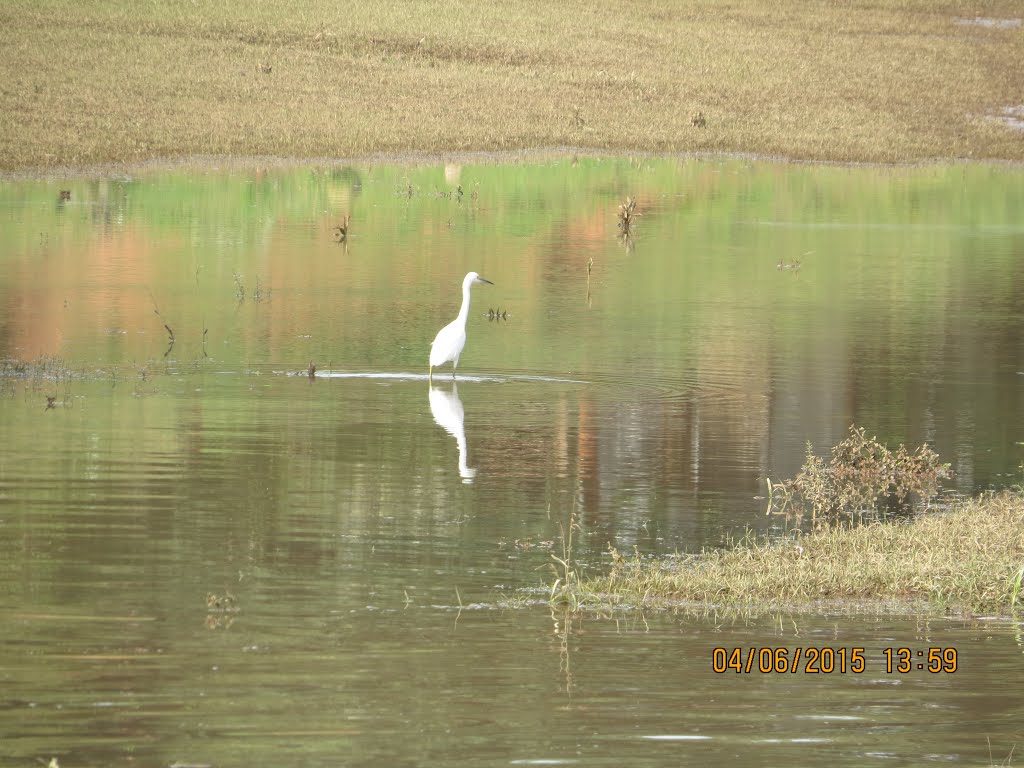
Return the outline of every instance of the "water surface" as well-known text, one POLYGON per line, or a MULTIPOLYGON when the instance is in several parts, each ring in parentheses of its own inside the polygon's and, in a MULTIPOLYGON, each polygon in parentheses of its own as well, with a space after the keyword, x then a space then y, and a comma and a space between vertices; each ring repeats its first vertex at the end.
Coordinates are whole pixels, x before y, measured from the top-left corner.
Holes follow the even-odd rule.
POLYGON ((771 532, 782 524, 763 515, 764 478, 794 475, 809 441, 824 453, 855 423, 890 444, 929 442, 957 473, 948 490, 970 494, 1019 482, 1024 426, 1021 267, 1024 244, 1024 174, 1005 167, 839 168, 724 161, 577 158, 527 165, 374 166, 253 171, 152 171, 132 176, 5 182, 0 187, 0 357, 8 359, 0 407, 0 764, 31 765, 58 756, 62 765, 497 765, 845 764, 998 763, 1024 741, 1018 685, 1024 650, 1020 621, 923 615, 778 615, 743 618, 696 612, 564 617, 543 605, 564 529, 578 520, 573 556, 591 572, 608 566, 607 545, 648 555, 700 551, 748 528, 771 532), (862 674, 713 673, 714 647, 865 648, 862 674), (457 383, 446 368, 426 382, 428 342, 457 313, 462 276, 472 269, 496 283, 476 286, 457 383), (955 673, 887 673, 884 648, 957 648, 955 673), (624 238, 615 213, 628 194, 640 213, 624 238), (349 235, 340 243, 333 228, 350 214, 349 235))

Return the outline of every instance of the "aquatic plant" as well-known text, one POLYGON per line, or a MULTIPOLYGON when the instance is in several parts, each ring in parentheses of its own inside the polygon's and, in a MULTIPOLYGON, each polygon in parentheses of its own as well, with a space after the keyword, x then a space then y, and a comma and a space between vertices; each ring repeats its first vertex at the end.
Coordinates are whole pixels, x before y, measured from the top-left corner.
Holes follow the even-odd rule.
POLYGON ((240 610, 237 599, 229 592, 220 595, 212 593, 207 593, 206 600, 207 614, 205 624, 209 630, 230 628, 236 615, 240 610))
POLYGON ((255 288, 252 293, 252 298, 254 302, 258 303, 262 301, 270 301, 272 292, 272 289, 263 289, 259 276, 257 274, 255 288))
POLYGON ((349 231, 350 214, 346 214, 341 224, 337 225, 333 228, 333 235, 336 242, 346 241, 349 231))
POLYGON ((941 480, 951 477, 950 465, 939 461, 938 454, 924 444, 911 453, 902 443, 894 452, 873 438, 867 438, 864 429, 851 425, 848 437, 833 447, 828 462, 814 453, 812 445, 808 442, 805 462, 795 478, 774 484, 768 479, 769 501, 768 512, 782 513, 791 508, 798 512, 809 506, 815 519, 826 516, 847 515, 876 510, 882 503, 905 505, 911 496, 923 503, 930 501, 937 493, 941 480))
POLYGON ((629 234, 635 213, 636 201, 631 197, 627 196, 626 201, 619 206, 617 217, 618 219, 618 226, 624 236, 629 234))
POLYGON ((582 607, 587 591, 581 588, 582 580, 580 570, 574 558, 573 548, 575 532, 581 529, 575 508, 570 515, 569 523, 567 527, 560 523, 561 554, 551 553, 552 562, 550 565, 555 577, 549 592, 549 603, 553 606, 562 606, 571 611, 575 611, 582 607))
MULTIPOLYGON (((258 303, 262 301, 270 301, 272 292, 272 289, 263 289, 259 276, 256 276, 255 287, 250 296, 254 302, 258 303)), ((246 295, 246 287, 239 272, 232 272, 236 290, 235 295, 239 304, 245 303, 246 295)))
POLYGON ((45 355, 29 361, 10 358, 0 358, 0 397, 15 395, 20 386, 37 396, 41 391, 46 399, 45 410, 49 410, 59 406, 69 406, 72 401, 70 397, 70 382, 75 375, 61 357, 45 355), (55 393, 47 395, 44 389, 55 393), (62 399, 57 398, 62 394, 62 399))
POLYGON ((229 592, 225 592, 222 596, 211 592, 206 595, 206 603, 208 612, 238 612, 237 599, 229 592))

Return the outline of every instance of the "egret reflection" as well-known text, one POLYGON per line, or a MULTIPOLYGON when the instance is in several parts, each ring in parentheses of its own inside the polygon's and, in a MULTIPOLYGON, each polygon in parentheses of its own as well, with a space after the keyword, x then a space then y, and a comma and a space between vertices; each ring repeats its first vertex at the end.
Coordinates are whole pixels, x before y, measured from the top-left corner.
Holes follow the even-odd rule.
POLYGON ((454 382, 450 391, 431 385, 429 389, 429 403, 432 414, 437 424, 450 434, 455 437, 457 443, 459 456, 459 473, 464 483, 472 483, 477 471, 467 466, 467 446, 464 428, 464 408, 457 391, 457 386, 454 382))

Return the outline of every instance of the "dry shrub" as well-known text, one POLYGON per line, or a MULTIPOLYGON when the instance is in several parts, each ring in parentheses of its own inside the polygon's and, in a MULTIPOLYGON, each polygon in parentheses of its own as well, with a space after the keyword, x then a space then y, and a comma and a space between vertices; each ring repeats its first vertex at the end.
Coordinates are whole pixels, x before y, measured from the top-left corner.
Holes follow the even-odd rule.
POLYGON ((792 505, 795 509, 810 508, 815 518, 823 516, 849 515, 877 510, 882 504, 893 503, 904 508, 912 498, 925 504, 937 494, 941 480, 951 477, 950 465, 939 461, 938 454, 924 444, 911 453, 902 443, 894 452, 873 438, 867 438, 864 429, 851 426, 849 436, 834 447, 828 461, 814 454, 812 447, 808 442, 806 462, 795 478, 783 482, 779 498, 783 506, 792 505))

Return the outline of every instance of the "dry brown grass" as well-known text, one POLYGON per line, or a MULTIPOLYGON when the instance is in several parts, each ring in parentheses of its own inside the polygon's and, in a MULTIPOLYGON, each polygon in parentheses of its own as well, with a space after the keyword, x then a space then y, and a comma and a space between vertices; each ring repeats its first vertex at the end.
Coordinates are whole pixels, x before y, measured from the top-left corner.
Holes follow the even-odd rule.
POLYGON ((808 443, 805 463, 796 478, 779 483, 769 482, 769 511, 790 514, 799 519, 806 507, 812 510, 814 520, 824 520, 830 516, 872 514, 880 504, 891 503, 906 507, 913 501, 927 503, 938 494, 940 482, 952 476, 950 464, 940 462, 937 454, 924 444, 911 453, 903 444, 893 451, 873 437, 868 438, 864 429, 851 425, 848 436, 833 447, 828 462, 816 455, 808 443))
POLYGON ((1020 30, 959 23, 960 17, 1021 17, 1017 2, 884 1, 763 3, 752 0, 682 4, 665 0, 623 7, 621 3, 487 3, 418 2, 345 4, 324 0, 272 4, 235 0, 214 4, 11 0, 0 5, 0 60, 5 76, 0 91, 0 169, 112 163, 194 155, 345 157, 414 152, 494 151, 557 146, 665 152, 742 152, 822 160, 912 161, 933 158, 1024 159, 1024 133, 988 117, 1024 101, 1024 35, 1020 30))
POLYGON ((1008 611, 1019 587, 1014 583, 1024 563, 1024 496, 1019 492, 1006 492, 966 501, 951 511, 928 514, 909 523, 882 523, 820 530, 782 542, 745 542, 736 547, 669 563, 617 559, 608 575, 582 585, 587 594, 579 596, 579 603, 603 601, 637 603, 695 602, 718 606, 814 605, 823 601, 854 601, 925 600, 940 606, 977 610, 1008 611))

